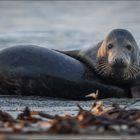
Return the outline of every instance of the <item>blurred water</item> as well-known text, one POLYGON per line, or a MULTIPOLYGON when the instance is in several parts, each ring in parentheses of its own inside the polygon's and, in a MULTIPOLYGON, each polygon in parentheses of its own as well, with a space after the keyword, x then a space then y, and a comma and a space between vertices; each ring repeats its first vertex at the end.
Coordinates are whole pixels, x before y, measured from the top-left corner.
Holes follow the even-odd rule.
POLYGON ((140 11, 140 1, 0 1, 0 48, 16 45, 23 44, 33 44, 50 48, 61 49, 75 49, 85 47, 90 45, 95 44, 104 38, 107 33, 111 30, 115 28, 124 28, 130 30, 133 34, 140 45, 140 15, 139 17, 140 11))

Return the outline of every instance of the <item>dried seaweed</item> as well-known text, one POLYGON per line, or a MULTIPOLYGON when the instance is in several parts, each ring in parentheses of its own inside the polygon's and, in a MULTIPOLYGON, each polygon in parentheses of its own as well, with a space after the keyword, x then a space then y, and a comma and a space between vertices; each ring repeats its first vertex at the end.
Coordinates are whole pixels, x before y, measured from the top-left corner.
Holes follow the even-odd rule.
POLYGON ((35 133, 56 134, 88 134, 109 133, 116 133, 135 134, 139 134, 140 132, 140 110, 136 109, 127 110, 125 106, 125 108, 121 108, 118 104, 114 104, 110 107, 105 107, 102 101, 98 100, 98 91, 95 93, 93 93, 86 96, 94 99, 93 103, 90 109, 86 110, 83 108, 77 103, 77 108, 78 106, 79 111, 76 116, 68 115, 63 116, 55 115, 55 116, 48 114, 45 112, 36 111, 32 111, 27 107, 26 106, 22 113, 18 114, 17 118, 15 119, 9 114, 5 112, 1 111, 0 112, 0 132, 11 133, 35 133))

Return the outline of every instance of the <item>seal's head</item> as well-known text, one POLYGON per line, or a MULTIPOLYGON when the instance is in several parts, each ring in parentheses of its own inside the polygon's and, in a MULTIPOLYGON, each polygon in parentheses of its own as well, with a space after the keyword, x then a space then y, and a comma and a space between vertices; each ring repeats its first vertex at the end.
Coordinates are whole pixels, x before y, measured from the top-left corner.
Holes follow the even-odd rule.
POLYGON ((108 35, 103 41, 100 46, 97 52, 97 59, 95 67, 96 72, 102 76, 106 78, 110 78, 116 81, 120 82, 133 81, 139 77, 140 75, 140 52, 136 42, 134 38, 130 32, 126 30, 122 29, 116 29, 112 31, 108 34, 108 35))

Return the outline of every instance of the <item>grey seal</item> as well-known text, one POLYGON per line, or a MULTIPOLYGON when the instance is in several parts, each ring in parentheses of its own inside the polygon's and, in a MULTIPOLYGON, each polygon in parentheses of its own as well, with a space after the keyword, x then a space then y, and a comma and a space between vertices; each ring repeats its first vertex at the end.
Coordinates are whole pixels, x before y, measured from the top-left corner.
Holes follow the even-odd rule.
POLYGON ((64 53, 79 60, 83 62, 87 65, 91 67, 94 72, 95 72, 102 78, 107 82, 116 85, 124 86, 125 84, 128 88, 130 84, 131 85, 135 85, 140 77, 140 50, 133 36, 128 30, 122 29, 114 29, 100 42, 96 45, 91 47, 79 50, 70 51, 62 52, 64 53))
POLYGON ((15 46, 7 48, 0 50, 0 94, 7 95, 21 95, 32 96, 30 95, 40 96, 62 98, 76 100, 86 100, 85 95, 86 95, 92 92, 96 92, 97 88, 99 91, 99 98, 104 98, 115 97, 120 98, 125 97, 129 97, 131 96, 129 92, 126 88, 123 88, 109 84, 108 84, 97 76, 90 68, 80 61, 62 53, 42 47, 33 45, 18 45, 20 46, 15 46))

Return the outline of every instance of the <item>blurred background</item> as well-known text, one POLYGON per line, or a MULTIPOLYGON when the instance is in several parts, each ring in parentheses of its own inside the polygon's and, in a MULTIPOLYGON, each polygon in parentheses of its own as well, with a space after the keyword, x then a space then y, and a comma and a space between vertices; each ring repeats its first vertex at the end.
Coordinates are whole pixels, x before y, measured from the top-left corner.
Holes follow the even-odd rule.
POLYGON ((24 44, 32 44, 41 46, 49 48, 52 48, 64 50, 68 50, 82 48, 93 45, 97 43, 103 39, 112 29, 117 28, 122 28, 127 29, 132 32, 132 33, 140 46, 140 1, 0 1, 0 48, 7 47, 15 45, 24 44))

